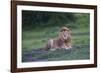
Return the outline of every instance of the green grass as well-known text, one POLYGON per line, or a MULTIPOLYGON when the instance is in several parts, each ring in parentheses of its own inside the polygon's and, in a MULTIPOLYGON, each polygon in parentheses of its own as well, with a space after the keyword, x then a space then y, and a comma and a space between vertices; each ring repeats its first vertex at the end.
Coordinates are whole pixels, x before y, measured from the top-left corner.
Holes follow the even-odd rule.
MULTIPOLYGON (((23 35, 22 39, 23 37, 22 44, 22 49, 23 49, 22 53, 24 53, 25 50, 27 52, 28 51, 32 52, 30 51, 35 50, 39 48, 44 47, 48 40, 48 39, 52 38, 56 38, 58 35, 58 29, 51 28, 47 28, 45 29, 30 31, 23 31, 23 35)), ((63 51, 57 51, 51 52, 53 51, 48 51, 48 53, 46 54, 38 55, 40 54, 34 55, 34 54, 32 55, 34 59, 35 58, 45 58, 49 61, 64 60, 72 60, 85 59, 89 59, 89 47, 82 46, 81 47, 83 48, 73 48, 75 47, 71 48, 73 49, 70 53, 66 53, 63 51)), ((85 29, 73 29, 71 30, 72 36, 72 42, 73 46, 79 46, 82 44, 84 45, 88 45, 89 46, 89 31, 86 27, 85 29)))
MULTIPOLYGON (((31 52, 35 50, 31 50, 33 49, 27 51, 27 53, 32 53, 31 57, 34 61, 34 59, 41 59, 39 60, 36 61, 41 61, 42 58, 43 61, 43 59, 47 61, 55 61, 68 60, 78 60, 89 59, 90 57, 89 46, 87 45, 80 45, 80 47, 75 47, 75 46, 70 50, 61 50, 63 49, 59 50, 52 51, 48 50, 50 51, 46 51, 46 53, 40 53, 42 54, 34 53, 31 52)), ((25 50, 23 56, 25 57, 25 50)), ((29 57, 28 55, 27 59, 29 57)), ((22 61, 25 62, 25 61, 26 60, 22 61)), ((37 50, 40 51, 42 50, 37 50)), ((29 61, 29 60, 28 59, 28 61, 29 61)))
MULTIPOLYGON (((23 39, 22 43, 23 45, 23 49, 26 48, 28 49, 33 47, 36 48, 34 47, 38 48, 36 47, 41 47, 45 45, 45 44, 48 40, 48 39, 52 38, 56 38, 58 35, 58 30, 54 32, 52 30, 50 31, 46 29, 42 29, 44 30, 36 31, 23 31, 23 39)), ((74 45, 81 44, 89 44, 89 33, 86 32, 90 32, 86 29, 78 29, 74 30, 76 29, 72 30, 72 41, 74 45)))

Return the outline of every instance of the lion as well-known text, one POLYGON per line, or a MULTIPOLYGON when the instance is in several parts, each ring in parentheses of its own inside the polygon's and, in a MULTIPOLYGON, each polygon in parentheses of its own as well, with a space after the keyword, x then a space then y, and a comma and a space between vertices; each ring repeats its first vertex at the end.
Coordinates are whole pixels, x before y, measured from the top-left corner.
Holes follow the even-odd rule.
POLYGON ((56 39, 49 39, 46 45, 46 50, 53 50, 51 51, 58 49, 71 49, 72 48, 72 44, 71 40, 72 42, 71 31, 66 27, 62 27, 57 38, 56 36, 56 39))

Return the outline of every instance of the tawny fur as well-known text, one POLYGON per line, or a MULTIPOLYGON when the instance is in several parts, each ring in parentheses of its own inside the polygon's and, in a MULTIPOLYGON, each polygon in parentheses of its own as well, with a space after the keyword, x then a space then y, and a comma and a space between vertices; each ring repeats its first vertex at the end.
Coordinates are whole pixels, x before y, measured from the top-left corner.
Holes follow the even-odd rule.
POLYGON ((72 41, 71 33, 69 29, 67 27, 63 27, 63 29, 62 27, 57 38, 56 39, 52 39, 48 40, 47 44, 46 45, 46 50, 50 50, 61 49, 70 49, 72 45, 71 41, 72 41))

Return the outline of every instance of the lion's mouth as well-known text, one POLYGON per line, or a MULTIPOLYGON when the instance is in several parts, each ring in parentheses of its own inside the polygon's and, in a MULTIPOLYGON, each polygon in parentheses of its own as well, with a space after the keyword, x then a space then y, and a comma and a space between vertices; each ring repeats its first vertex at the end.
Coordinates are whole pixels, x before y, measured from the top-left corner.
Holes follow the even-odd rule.
POLYGON ((67 40, 64 40, 65 43, 67 43, 67 40))

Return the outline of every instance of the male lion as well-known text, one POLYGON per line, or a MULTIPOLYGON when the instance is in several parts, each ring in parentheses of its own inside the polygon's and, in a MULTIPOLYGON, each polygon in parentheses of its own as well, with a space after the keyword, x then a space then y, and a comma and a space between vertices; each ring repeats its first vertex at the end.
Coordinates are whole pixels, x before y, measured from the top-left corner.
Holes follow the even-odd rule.
POLYGON ((51 39, 47 42, 46 46, 46 50, 50 50, 63 49, 70 49, 72 44, 71 43, 71 34, 70 30, 66 27, 62 27, 57 38, 55 39, 51 39))

